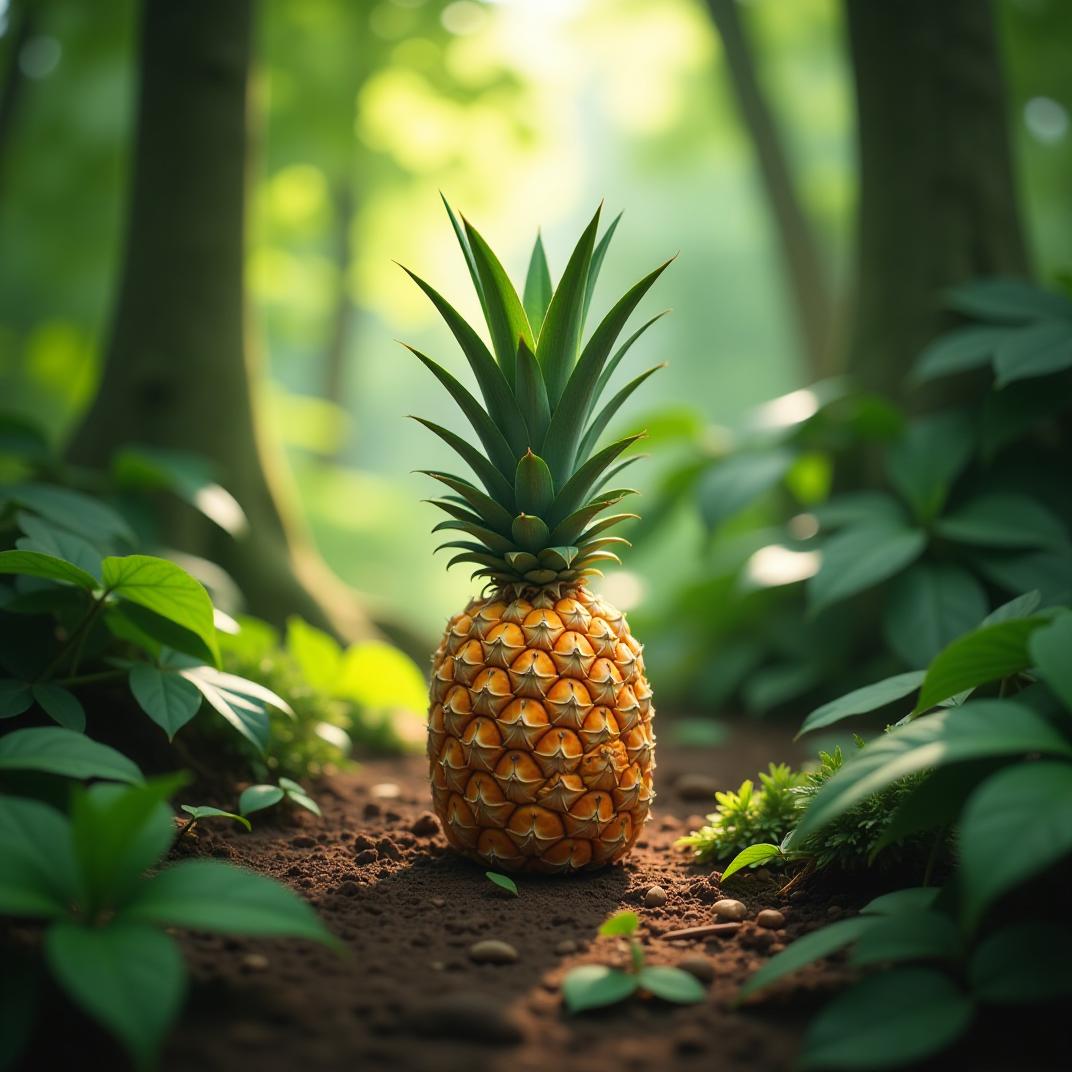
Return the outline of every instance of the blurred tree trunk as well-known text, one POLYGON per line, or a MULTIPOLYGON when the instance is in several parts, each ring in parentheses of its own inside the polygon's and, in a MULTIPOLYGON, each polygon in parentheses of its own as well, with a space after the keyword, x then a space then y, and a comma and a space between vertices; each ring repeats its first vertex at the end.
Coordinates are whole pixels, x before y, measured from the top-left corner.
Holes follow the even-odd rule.
POLYGON ((325 363, 324 394, 327 400, 341 407, 346 404, 346 360, 353 334, 354 308, 350 293, 350 273, 352 261, 351 240, 351 226, 354 214, 354 195, 348 180, 340 180, 334 187, 332 200, 335 217, 335 265, 337 273, 335 303, 330 329, 325 363))
POLYGON ((243 275, 248 124, 247 87, 251 55, 252 7, 250 0, 144 0, 141 42, 140 84, 128 229, 118 298, 99 393, 71 445, 69 456, 80 464, 105 465, 117 447, 133 442, 196 452, 217 462, 221 481, 241 503, 250 521, 249 535, 235 541, 190 510, 172 503, 164 519, 166 539, 175 547, 216 561, 236 579, 252 612, 279 623, 292 613, 351 638, 373 631, 357 599, 330 572, 289 515, 285 468, 278 449, 258 425, 255 389, 261 366, 248 335, 243 275))
POLYGON ((992 9, 989 0, 902 0, 897 4, 862 0, 846 0, 847 24, 856 84, 860 185, 856 289, 849 367, 863 386, 899 397, 906 375, 925 343, 949 323, 942 307, 942 292, 951 285, 984 274, 1027 275, 1030 268, 1019 213, 1006 113, 1006 94, 992 9))
POLYGON ((827 273, 795 183, 785 147, 766 97, 759 83, 753 56, 738 9, 738 0, 705 0, 721 39, 730 83, 738 104, 742 121, 751 138, 770 209, 775 221, 787 283, 791 294, 800 340, 812 377, 817 379, 832 373, 834 357, 831 334, 833 303, 827 280, 827 273))

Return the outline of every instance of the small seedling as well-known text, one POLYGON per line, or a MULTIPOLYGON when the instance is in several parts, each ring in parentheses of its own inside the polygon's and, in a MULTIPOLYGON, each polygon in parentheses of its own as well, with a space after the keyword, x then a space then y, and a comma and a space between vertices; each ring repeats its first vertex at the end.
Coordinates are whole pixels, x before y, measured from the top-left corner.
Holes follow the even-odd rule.
POLYGON ((485 873, 487 878, 494 884, 514 897, 519 897, 519 892, 516 883, 509 877, 500 873, 489 871, 485 873))
POLYGON ((701 983, 693 976, 677 968, 662 966, 647 966, 642 946, 633 936, 639 924, 637 913, 625 910, 612 916, 597 931, 600 937, 628 937, 631 963, 627 971, 600 965, 584 965, 569 972, 562 984, 563 997, 570 1013, 616 1004, 640 990, 673 1003, 688 1004, 704 1001, 706 992, 701 983))
POLYGON ((278 785, 260 784, 250 786, 242 792, 239 801, 239 810, 241 814, 247 816, 257 811, 264 810, 277 804, 285 798, 318 816, 322 815, 319 806, 304 790, 299 784, 288 778, 280 777, 278 785))
POLYGON ((251 830, 251 825, 248 819, 243 816, 222 810, 218 808, 204 805, 198 806, 183 804, 180 808, 192 817, 181 828, 178 837, 179 841, 190 833, 199 821, 211 818, 224 818, 232 820, 244 826, 247 830, 251 830))

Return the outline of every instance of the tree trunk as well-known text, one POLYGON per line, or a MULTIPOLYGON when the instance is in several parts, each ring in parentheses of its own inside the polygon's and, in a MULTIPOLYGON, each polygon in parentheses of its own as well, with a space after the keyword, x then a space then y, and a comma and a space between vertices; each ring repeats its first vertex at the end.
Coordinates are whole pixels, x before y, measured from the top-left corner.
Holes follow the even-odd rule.
POLYGON ((352 263, 351 240, 351 227, 354 211, 354 198, 348 177, 336 184, 333 193, 333 204, 335 215, 335 263, 337 272, 335 302, 325 359, 324 395, 327 400, 339 406, 344 406, 346 399, 346 360, 353 334, 354 312, 350 291, 350 272, 352 263))
POLYGON ((827 272, 795 184, 787 154, 770 107, 759 83, 753 57, 738 10, 738 0, 706 0, 711 16, 721 37, 729 80, 738 104, 743 124, 751 137, 768 203, 776 224, 787 283, 790 291, 803 352, 813 378, 821 378, 832 373, 834 356, 831 335, 833 304, 827 281, 827 272))
POLYGON ((235 541, 187 508, 169 504, 163 525, 169 544, 220 563, 236 580, 252 612, 279 623, 292 613, 347 637, 367 635, 372 629, 358 601, 331 573, 289 517, 285 470, 280 452, 258 426, 254 391, 261 366, 247 333, 243 274, 247 149, 247 86, 251 54, 252 8, 250 0, 144 0, 139 92, 129 221, 119 292, 99 393, 71 445, 70 457, 80 464, 105 465, 117 447, 133 442, 195 452, 216 462, 221 481, 242 505, 250 521, 249 535, 235 541))
POLYGON ((907 372, 926 343, 948 324, 941 297, 949 286, 980 275, 1027 275, 1028 257, 1019 214, 1005 108, 1006 95, 992 10, 989 0, 902 0, 897 4, 864 0, 846 0, 847 21, 856 85, 860 183, 856 290, 849 368, 862 386, 901 397, 907 372))

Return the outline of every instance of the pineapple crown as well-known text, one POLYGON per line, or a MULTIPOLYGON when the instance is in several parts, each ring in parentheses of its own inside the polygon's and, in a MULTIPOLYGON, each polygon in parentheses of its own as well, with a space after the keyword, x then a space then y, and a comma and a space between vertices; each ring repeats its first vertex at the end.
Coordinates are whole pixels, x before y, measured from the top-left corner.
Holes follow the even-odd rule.
POLYGON ((618 523, 639 516, 631 513, 605 514, 635 490, 627 488, 603 489, 639 456, 619 457, 643 435, 629 435, 597 450, 598 439, 617 410, 661 364, 642 372, 596 410, 612 375, 632 345, 664 312, 650 319, 619 345, 618 340, 634 308, 671 261, 664 262, 621 296, 583 344, 585 322, 597 277, 620 215, 597 242, 601 206, 583 232, 556 287, 552 283, 542 243, 537 235, 521 299, 494 252, 466 219, 460 220, 443 198, 482 307, 492 345, 490 352, 475 330, 438 292, 408 269, 404 269, 431 300, 457 340, 475 376, 484 404, 439 364, 412 347, 406 347, 434 374, 463 411, 482 447, 424 418, 414 418, 442 439, 467 463, 483 487, 449 472, 421 470, 450 489, 442 498, 429 500, 450 516, 432 529, 461 534, 436 548, 456 550, 448 565, 474 563, 474 577, 486 578, 489 587, 512 593, 578 584, 605 562, 621 563, 613 549, 629 542, 607 532, 618 523))

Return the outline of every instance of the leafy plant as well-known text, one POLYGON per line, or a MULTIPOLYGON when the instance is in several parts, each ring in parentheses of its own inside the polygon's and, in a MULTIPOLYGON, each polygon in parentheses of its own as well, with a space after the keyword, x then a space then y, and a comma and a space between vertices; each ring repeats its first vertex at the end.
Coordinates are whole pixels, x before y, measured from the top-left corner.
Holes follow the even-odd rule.
POLYGON ((321 811, 318 805, 297 782, 285 777, 280 777, 277 785, 264 784, 252 785, 243 790, 239 800, 239 812, 244 816, 274 806, 284 800, 288 800, 320 817, 321 811))
POLYGON ((490 871, 484 872, 488 880, 498 887, 515 897, 519 896, 518 888, 513 879, 505 875, 490 871))
POLYGON ((629 940, 630 966, 624 970, 601 965, 584 965, 571 970, 562 982, 563 997, 570 1012, 574 1013, 618 1003, 638 992, 647 993, 673 1003, 691 1004, 703 1001, 706 995, 705 989, 694 976, 675 967, 646 965, 642 945, 633 937, 639 924, 638 916, 632 911, 622 911, 612 916, 600 926, 598 935, 602 937, 623 937, 629 940))
POLYGON ((205 805, 195 805, 183 804, 179 807, 191 817, 184 825, 180 831, 179 838, 183 837, 192 832, 199 822, 206 819, 221 818, 232 820, 243 826, 248 830, 252 829, 250 822, 245 816, 225 811, 213 806, 205 805))
POLYGON ((45 920, 44 955, 51 974, 71 1000, 118 1038, 139 1068, 152 1066, 161 1041, 181 1009, 186 980, 181 954, 165 928, 184 927, 232 934, 297 937, 338 946, 310 907, 288 889, 267 878, 216 860, 182 861, 145 874, 164 860, 175 837, 175 818, 165 802, 183 779, 170 776, 134 785, 103 783, 74 790, 69 817, 37 799, 0 796, 0 910, 4 915, 45 920))

